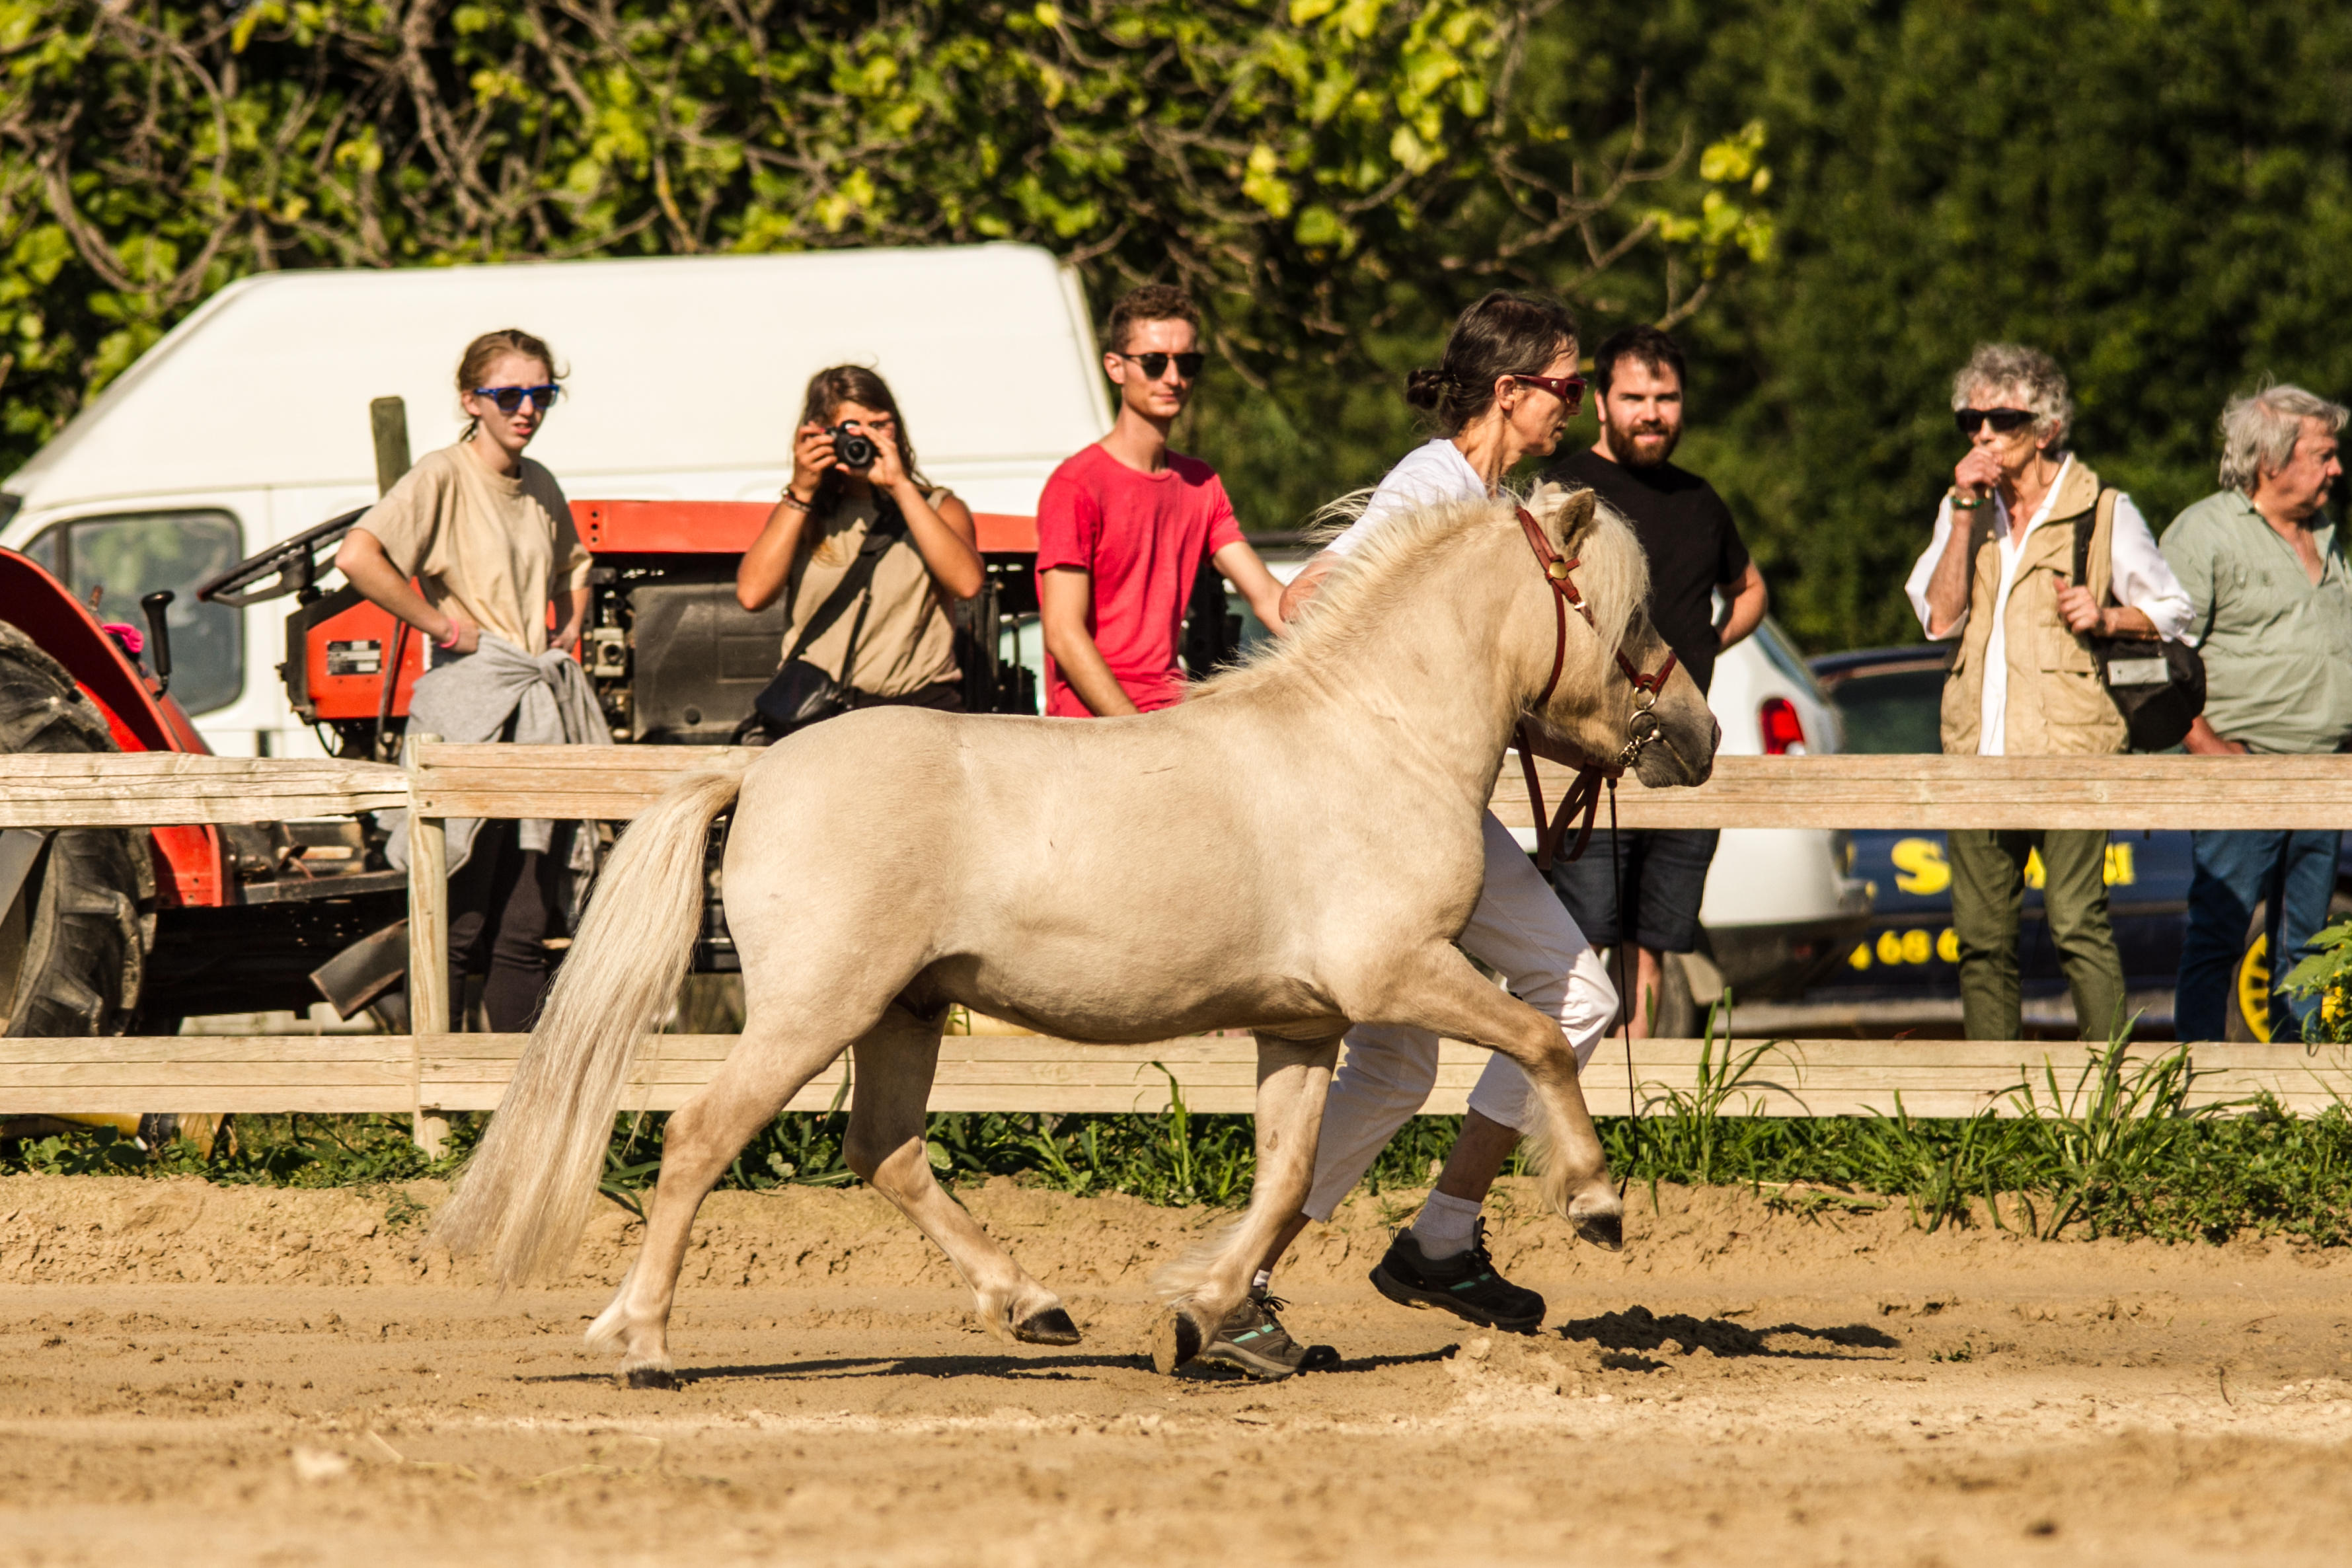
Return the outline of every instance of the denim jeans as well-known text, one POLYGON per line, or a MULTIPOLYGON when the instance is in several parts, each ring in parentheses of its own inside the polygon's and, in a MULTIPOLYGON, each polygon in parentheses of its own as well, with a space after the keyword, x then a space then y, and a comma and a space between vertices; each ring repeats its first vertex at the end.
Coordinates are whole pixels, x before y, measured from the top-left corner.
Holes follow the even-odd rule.
MULTIPOLYGON (((2214 831, 2192 832, 2193 872, 2175 1005, 2176 1035, 2182 1040, 2221 1040, 2229 1007, 2235 1005, 2235 974, 2256 904, 2266 903, 2269 967, 2274 986, 2307 951, 2308 939, 2326 923, 2336 874, 2340 833, 2331 831, 2214 831)), ((2292 1003, 2273 992, 2269 1016, 2273 1040, 2299 1041, 2302 1023, 2317 1008, 2318 997, 2292 1003)))

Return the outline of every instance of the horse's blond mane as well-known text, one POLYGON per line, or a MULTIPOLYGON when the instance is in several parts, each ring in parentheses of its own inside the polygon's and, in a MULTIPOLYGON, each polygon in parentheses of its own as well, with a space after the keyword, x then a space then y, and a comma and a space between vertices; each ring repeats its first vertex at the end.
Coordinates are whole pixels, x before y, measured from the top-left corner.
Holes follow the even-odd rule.
MULTIPOLYGON (((1515 515, 1528 499, 1508 492, 1498 497, 1447 500, 1427 504, 1385 520, 1337 563, 1286 639, 1262 644, 1239 666, 1218 674, 1195 689, 1195 697, 1247 688, 1296 669, 1345 660, 1365 639, 1395 635, 1394 604, 1417 588, 1434 559, 1492 536, 1507 534, 1516 546, 1512 559, 1534 577, 1540 574, 1515 515)), ((1600 649, 1616 648, 1649 595, 1649 567, 1639 540, 1622 516, 1596 497, 1595 521, 1575 545, 1575 583, 1592 610, 1600 649)), ((1369 491, 1334 502, 1318 521, 1360 515, 1369 491)))

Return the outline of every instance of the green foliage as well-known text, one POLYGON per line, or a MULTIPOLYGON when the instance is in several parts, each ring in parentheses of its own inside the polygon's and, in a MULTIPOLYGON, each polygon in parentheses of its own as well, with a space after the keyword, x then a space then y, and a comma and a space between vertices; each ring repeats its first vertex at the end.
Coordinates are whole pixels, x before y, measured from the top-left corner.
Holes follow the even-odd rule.
POLYGON ((2340 1043, 2352 1040, 2352 918, 2321 930, 2311 938, 2312 953, 2295 965, 2280 983, 2280 990, 2298 998, 2317 995, 2321 999, 2319 1009, 2305 1030, 2309 1042, 2340 1043))
POLYGON ((1680 159, 1583 146, 1545 111, 1558 54, 1536 38, 1541 6, 1474 0, 1096 0, 1088 5, 734 0, 721 6, 625 0, 598 6, 262 0, 126 7, 105 0, 17 0, 0 14, 0 458, 24 456, 187 311, 233 278, 277 267, 435 266, 516 259, 1022 240, 1045 245, 1080 267, 1098 298, 1147 277, 1187 283, 1211 309, 1214 348, 1253 386, 1295 364, 1366 369, 1369 335, 1421 300, 1515 281, 1583 291, 1619 267, 1653 274, 1665 256, 1704 278, 1765 248, 1755 180, 1669 181, 1680 159), (1621 200, 1638 184, 1654 199, 1647 215, 1621 200))
POLYGON ((2130 490, 2156 528, 2217 485, 2217 420, 2224 396, 2272 374, 2340 399, 2352 385, 2352 341, 2337 327, 2352 302, 2352 13, 2277 0, 2186 0, 2166 5, 1971 6, 1955 0, 1743 0, 1697 16, 1668 8, 1642 37, 1670 86, 1660 110, 1727 124, 1756 117, 1770 127, 1778 255, 1693 328, 1701 352, 1689 459, 1730 497, 1775 592, 1775 615, 1816 649, 1916 640, 1919 629, 1898 591, 1962 448, 1948 422, 1949 378, 1979 340, 2023 340, 2053 352, 2074 383, 2077 451, 2107 480, 2130 490))
POLYGON ((109 1128, 93 1128, 85 1133, 78 1131, 23 1141, 16 1151, 15 1164, 27 1172, 55 1176, 142 1174, 149 1163, 148 1155, 135 1140, 109 1128))

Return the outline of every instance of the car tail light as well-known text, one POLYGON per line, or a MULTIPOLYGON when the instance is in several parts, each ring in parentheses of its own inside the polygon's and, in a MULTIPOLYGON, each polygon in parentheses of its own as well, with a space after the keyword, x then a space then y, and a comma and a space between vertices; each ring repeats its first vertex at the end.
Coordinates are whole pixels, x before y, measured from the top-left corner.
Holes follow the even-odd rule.
POLYGON ((1769 756, 1802 756, 1807 754, 1806 738, 1800 716, 1793 705, 1784 697, 1767 698, 1759 706, 1759 720, 1763 754, 1769 756))

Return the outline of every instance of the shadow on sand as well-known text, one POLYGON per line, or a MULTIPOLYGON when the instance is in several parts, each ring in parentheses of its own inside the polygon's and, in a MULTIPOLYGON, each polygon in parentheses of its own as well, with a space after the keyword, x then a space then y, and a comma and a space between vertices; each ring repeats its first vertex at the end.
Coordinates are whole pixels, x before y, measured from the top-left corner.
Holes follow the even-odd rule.
POLYGON ((1638 1305, 1622 1311, 1569 1322, 1550 1332, 1566 1340, 1593 1343, 1606 1353, 1659 1352, 1671 1346, 1685 1355, 1704 1348, 1713 1356, 1726 1358, 1759 1357, 1807 1360, 1881 1360, 1885 1357, 1847 1354, 1855 1351, 1899 1351, 1902 1342, 1872 1325, 1853 1324, 1821 1328, 1792 1322, 1754 1328, 1722 1318, 1702 1319, 1681 1313, 1658 1315, 1638 1305), (1833 1349, 1776 1345, 1769 1342, 1792 1338, 1833 1349))

